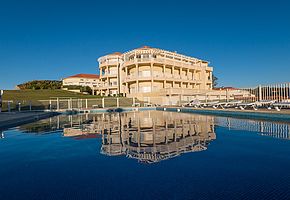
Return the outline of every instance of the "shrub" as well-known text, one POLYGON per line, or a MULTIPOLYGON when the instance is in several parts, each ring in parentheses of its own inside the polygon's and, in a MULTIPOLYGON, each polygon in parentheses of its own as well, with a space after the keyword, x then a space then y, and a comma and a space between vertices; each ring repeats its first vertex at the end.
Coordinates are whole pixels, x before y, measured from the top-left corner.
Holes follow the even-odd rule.
POLYGON ((32 80, 34 81, 30 81, 17 85, 17 87, 21 90, 30 89, 34 90, 45 89, 60 89, 62 85, 62 81, 50 80, 32 80))
POLYGON ((92 94, 92 89, 88 86, 71 85, 65 85, 67 86, 63 86, 63 88, 67 88, 69 90, 81 90, 79 91, 83 93, 84 92, 88 92, 86 93, 92 94))

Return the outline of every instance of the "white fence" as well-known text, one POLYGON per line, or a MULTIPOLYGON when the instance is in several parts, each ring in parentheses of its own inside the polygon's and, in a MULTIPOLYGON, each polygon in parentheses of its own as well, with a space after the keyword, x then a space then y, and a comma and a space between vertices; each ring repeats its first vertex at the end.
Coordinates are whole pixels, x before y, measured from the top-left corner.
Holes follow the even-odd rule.
POLYGON ((174 106, 179 105, 179 106, 187 103, 192 100, 197 99, 203 102, 207 102, 214 101, 224 102, 240 100, 245 103, 250 102, 260 101, 267 100, 272 100, 277 102, 290 101, 290 83, 285 83, 281 84, 261 85, 255 87, 247 88, 223 88, 219 90, 206 91, 196 92, 196 94, 178 94, 178 91, 173 94, 164 96, 148 97, 144 97, 144 100, 152 104, 163 105, 170 105, 174 106))
POLYGON ((138 101, 136 98, 122 98, 124 97, 116 98, 95 98, 85 99, 69 98, 63 97, 65 98, 52 98, 48 100, 36 100, 32 101, 28 100, 16 101, 3 101, 2 103, 3 105, 1 110, 10 112, 13 111, 23 111, 44 110, 58 111, 62 110, 83 109, 102 108, 119 107, 146 106, 146 103, 138 101))
POLYGON ((271 100, 278 101, 276 102, 286 101, 290 100, 290 92, 289 87, 290 89, 290 83, 284 83, 280 84, 276 84, 264 85, 260 85, 256 87, 250 88, 246 88, 242 89, 242 90, 247 92, 251 94, 251 95, 245 98, 241 98, 241 100, 250 101, 254 101, 271 100))
POLYGON ((32 101, 27 100, 15 101, 2 101, 2 111, 13 111, 36 110, 60 110, 83 109, 99 108, 120 107, 143 106, 166 105, 182 105, 194 99, 198 99, 202 101, 222 101, 241 100, 244 102, 252 102, 266 100, 273 100, 277 102, 290 101, 290 83, 283 83, 281 84, 260 85, 255 87, 238 89, 215 90, 205 93, 201 93, 194 95, 185 94, 172 95, 149 97, 143 97, 143 102, 139 101, 135 98, 116 97, 114 98, 99 98, 81 99, 66 97, 57 98, 57 97, 46 100, 32 101))
POLYGON ((290 124, 286 123, 280 123, 265 121, 260 121, 244 119, 240 119, 221 117, 215 117, 215 124, 219 126, 226 127, 229 129, 234 130, 243 130, 260 133, 258 134, 265 136, 277 137, 275 138, 285 139, 289 140, 290 138, 290 124))

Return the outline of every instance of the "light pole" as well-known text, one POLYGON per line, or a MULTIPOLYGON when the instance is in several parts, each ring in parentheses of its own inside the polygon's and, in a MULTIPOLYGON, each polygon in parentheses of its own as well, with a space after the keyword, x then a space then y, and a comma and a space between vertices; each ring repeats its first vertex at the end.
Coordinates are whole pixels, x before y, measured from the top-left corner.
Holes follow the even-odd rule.
POLYGON ((0 112, 2 112, 2 96, 4 92, 2 89, 0 92, 0 112))

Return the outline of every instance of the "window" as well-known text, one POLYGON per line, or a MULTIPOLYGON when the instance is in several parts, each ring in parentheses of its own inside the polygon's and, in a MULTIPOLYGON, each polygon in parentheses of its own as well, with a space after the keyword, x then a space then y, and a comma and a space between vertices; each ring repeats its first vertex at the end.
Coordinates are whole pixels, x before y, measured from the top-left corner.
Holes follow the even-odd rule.
POLYGON ((109 73, 109 74, 114 75, 118 74, 117 73, 117 70, 111 70, 109 73))
POLYGON ((149 54, 143 54, 143 58, 149 58, 149 54))
POLYGON ((107 61, 112 62, 117 62, 119 60, 115 58, 114 59, 110 59, 107 61))
POLYGON ((141 71, 139 75, 142 77, 150 77, 151 76, 151 72, 149 71, 141 71))
POLYGON ((117 85, 117 81, 113 81, 115 82, 111 82, 110 85, 112 86, 116 86, 117 85))
POLYGON ((130 87, 129 90, 130 94, 135 93, 136 90, 135 87, 130 87))
POLYGON ((151 87, 149 86, 145 86, 140 88, 140 92, 145 92, 143 93, 150 92, 151 92, 151 87))

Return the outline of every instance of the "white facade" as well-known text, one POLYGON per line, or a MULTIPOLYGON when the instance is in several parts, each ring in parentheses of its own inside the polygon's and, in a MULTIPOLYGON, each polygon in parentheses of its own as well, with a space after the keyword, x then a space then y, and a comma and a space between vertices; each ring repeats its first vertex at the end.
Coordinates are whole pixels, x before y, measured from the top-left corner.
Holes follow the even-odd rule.
POLYGON ((78 75, 71 76, 63 79, 63 86, 88 86, 93 89, 97 88, 101 86, 101 82, 99 80, 99 75, 89 74, 76 74, 78 75))

